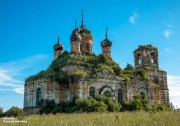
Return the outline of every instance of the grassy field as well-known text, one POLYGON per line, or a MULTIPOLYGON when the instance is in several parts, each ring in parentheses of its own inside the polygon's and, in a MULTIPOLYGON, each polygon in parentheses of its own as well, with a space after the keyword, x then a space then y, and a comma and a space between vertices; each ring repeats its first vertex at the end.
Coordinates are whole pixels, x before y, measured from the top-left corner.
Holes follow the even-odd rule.
POLYGON ((72 114, 68 114, 48 115, 34 115, 25 117, 23 120, 27 121, 27 123, 5 123, 3 122, 4 118, 0 118, 0 126, 49 126, 180 126, 180 112, 160 112, 156 113, 140 112, 120 112, 118 113, 93 113, 85 114, 87 113, 72 114))

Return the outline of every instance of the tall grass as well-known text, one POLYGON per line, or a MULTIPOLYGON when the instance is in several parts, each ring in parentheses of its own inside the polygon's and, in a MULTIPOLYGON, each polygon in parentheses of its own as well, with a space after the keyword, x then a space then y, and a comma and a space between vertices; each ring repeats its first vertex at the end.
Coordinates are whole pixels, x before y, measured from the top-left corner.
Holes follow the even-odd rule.
POLYGON ((114 113, 116 112, 110 113, 81 113, 67 114, 47 115, 34 115, 28 116, 23 119, 27 121, 27 123, 3 123, 3 118, 0 118, 0 126, 49 126, 180 126, 180 112, 172 112, 174 111, 166 112, 161 112, 153 113, 141 111, 142 112, 120 112, 114 113))

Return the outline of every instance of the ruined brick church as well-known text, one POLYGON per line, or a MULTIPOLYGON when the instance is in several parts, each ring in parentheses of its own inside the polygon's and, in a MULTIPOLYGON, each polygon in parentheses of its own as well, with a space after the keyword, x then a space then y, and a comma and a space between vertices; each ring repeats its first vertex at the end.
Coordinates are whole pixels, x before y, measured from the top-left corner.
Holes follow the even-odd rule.
MULTIPOLYGON (((98 70, 96 74, 96 78, 86 77, 82 77, 75 82, 68 81, 68 88, 60 85, 66 82, 63 81, 59 82, 51 78, 42 76, 28 79, 25 83, 24 100, 24 110, 26 114, 38 113, 39 109, 38 102, 42 99, 48 99, 53 100, 57 103, 61 101, 72 101, 73 97, 80 98, 86 98, 91 96, 93 97, 97 95, 104 95, 110 97, 114 100, 120 102, 124 100, 128 101, 132 100, 134 95, 139 93, 145 98, 147 99, 150 105, 155 105, 163 103, 169 107, 169 92, 167 82, 167 73, 164 71, 159 69, 158 56, 158 49, 151 45, 139 45, 137 49, 134 50, 134 66, 136 70, 143 68, 149 76, 149 79, 138 77, 131 78, 130 82, 124 79, 124 78, 116 75, 109 69, 105 68, 98 70)), ((71 47, 70 52, 75 56, 77 55, 81 57, 82 54, 92 55, 92 49, 93 37, 91 33, 84 24, 83 14, 82 16, 82 23, 80 27, 74 29, 70 37, 70 45, 71 47)), ((62 66, 59 70, 64 72, 67 76, 72 74, 75 70, 76 71, 80 70, 87 73, 87 75, 91 75, 90 68, 81 65, 73 64, 74 61, 67 58, 68 64, 63 65, 65 61, 59 60, 58 64, 62 66)), ((113 44, 108 38, 107 29, 106 31, 105 39, 100 43, 102 50, 102 54, 108 58, 113 61, 111 54, 111 47, 113 44)), ((59 37, 57 43, 53 46, 54 52, 54 62, 62 55, 64 51, 64 47, 61 43, 59 37)))

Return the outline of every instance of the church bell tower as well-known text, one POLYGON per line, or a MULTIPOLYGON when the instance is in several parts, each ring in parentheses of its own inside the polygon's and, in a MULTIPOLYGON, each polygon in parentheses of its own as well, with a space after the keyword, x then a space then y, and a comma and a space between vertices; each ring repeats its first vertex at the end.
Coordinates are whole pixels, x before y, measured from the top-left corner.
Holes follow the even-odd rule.
POLYGON ((102 50, 102 54, 103 54, 109 58, 111 58, 111 49, 112 43, 108 38, 108 28, 106 28, 106 33, 105 38, 101 43, 102 50))
POLYGON ((137 48, 134 52, 134 55, 135 67, 136 69, 139 68, 145 68, 149 67, 153 69, 159 69, 158 58, 158 49, 150 44, 151 45, 147 45, 145 46, 139 45, 138 50, 137 48))

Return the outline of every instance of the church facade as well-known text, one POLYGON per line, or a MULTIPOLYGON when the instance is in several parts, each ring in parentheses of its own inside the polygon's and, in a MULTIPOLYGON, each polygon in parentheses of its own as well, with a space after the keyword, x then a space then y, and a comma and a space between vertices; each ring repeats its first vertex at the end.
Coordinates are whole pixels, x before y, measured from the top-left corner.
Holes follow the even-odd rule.
MULTIPOLYGON (((71 101, 75 98, 82 98, 93 97, 97 95, 104 95, 110 97, 114 100, 116 100, 121 103, 123 100, 130 101, 132 100, 135 94, 140 94, 147 99, 150 105, 164 104, 169 106, 169 92, 167 82, 167 75, 165 71, 159 69, 158 56, 158 49, 151 45, 139 45, 137 49, 135 49, 134 54, 134 62, 135 70, 144 69, 148 75, 149 79, 139 77, 135 77, 128 81, 122 77, 115 74, 110 70, 106 68, 101 69, 96 72, 96 78, 89 77, 88 79, 82 76, 78 80, 74 82, 69 78, 68 84, 67 82, 65 88, 63 85, 64 81, 59 82, 54 79, 47 77, 31 78, 25 81, 24 92, 24 110, 26 114, 38 113, 40 107, 37 103, 42 99, 46 99, 53 100, 57 103, 61 101, 71 101)), ((70 53, 76 56, 78 54, 81 58, 81 54, 88 55, 92 55, 92 49, 93 37, 91 33, 84 24, 83 15, 82 18, 82 23, 80 27, 74 29, 70 37, 70 44, 71 48, 70 53)), ((63 71, 68 77, 74 72, 80 70, 87 74, 88 76, 92 74, 91 69, 83 65, 73 64, 73 59, 67 59, 70 63, 67 65, 61 65, 65 63, 62 59, 61 61, 56 63, 63 66, 56 71, 63 71)), ((102 48, 102 54, 106 56, 108 59, 113 60, 111 56, 111 50, 112 42, 108 39, 107 28, 105 38, 100 44, 102 48)), ((58 36, 58 42, 53 46, 54 52, 54 61, 58 61, 59 56, 63 55, 64 47, 61 43, 58 36)))

